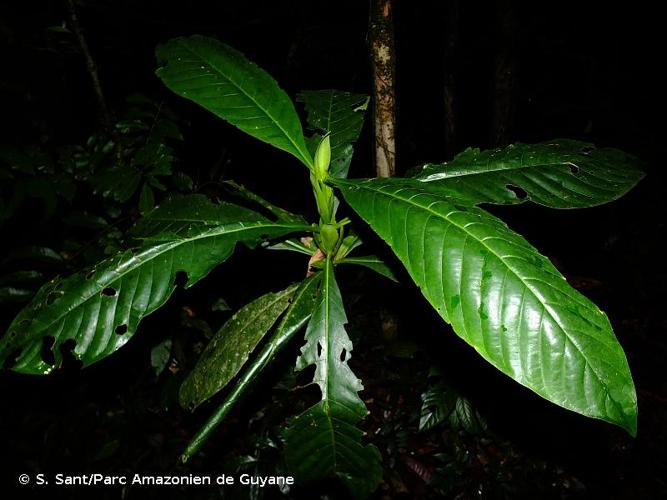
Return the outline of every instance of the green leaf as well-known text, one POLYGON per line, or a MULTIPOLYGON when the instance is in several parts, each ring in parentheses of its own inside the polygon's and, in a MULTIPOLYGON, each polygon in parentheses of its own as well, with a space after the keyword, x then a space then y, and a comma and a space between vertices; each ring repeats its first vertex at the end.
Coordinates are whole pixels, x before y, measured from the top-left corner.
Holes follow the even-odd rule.
POLYGON ((150 357, 151 361, 151 365, 154 370, 156 376, 159 376, 165 369, 171 358, 172 348, 172 339, 166 339, 152 348, 150 357))
POLYGON ((175 38, 157 48, 156 53, 158 62, 164 65, 155 72, 166 86, 179 95, 195 102, 250 135, 292 154, 311 169, 314 162, 307 148, 299 118, 291 100, 270 75, 236 50, 214 39, 201 36, 193 36, 188 38, 175 38))
POLYGON ((614 334, 606 315, 595 305, 569 285, 555 267, 522 237, 509 229, 503 222, 479 208, 459 205, 450 199, 430 192, 418 180, 378 179, 377 180, 335 181, 349 204, 390 245, 426 298, 446 322, 481 355, 500 370, 545 398, 568 409, 617 424, 635 435, 637 411, 635 390, 625 355, 614 334))
POLYGON ((364 388, 348 365, 352 348, 352 344, 344 328, 347 321, 340 292, 336 283, 331 260, 327 259, 322 278, 322 292, 309 323, 305 336, 306 342, 297 361, 297 369, 301 370, 312 364, 316 365, 314 381, 321 389, 321 400, 292 421, 285 434, 286 440, 285 452, 288 465, 296 476, 304 480, 316 480, 334 476, 343 481, 356 497, 363 498, 375 490, 382 477, 381 458, 378 450, 372 445, 363 445, 362 440, 363 433, 355 427, 369 412, 357 393, 364 388))
POLYGON ((368 268, 385 277, 395 282, 398 282, 398 280, 389 266, 380 258, 374 255, 367 255, 369 256, 348 257, 341 259, 336 262, 338 264, 346 264, 359 265, 368 268))
POLYGON ((232 316, 213 337, 201 355, 195 367, 182 384, 179 394, 180 403, 185 408, 192 410, 224 388, 237 374, 265 335, 288 306, 298 285, 293 285, 280 292, 266 294, 249 303, 232 316))
MULTIPOLYGON (((331 143, 331 159, 330 174, 335 177, 347 177, 348 172, 353 153, 353 144, 359 137, 363 125, 364 113, 368 100, 368 96, 361 94, 355 94, 334 90, 320 90, 318 91, 303 91, 297 97, 297 101, 304 103, 307 114, 307 121, 310 128, 329 135, 331 143)), ((318 145, 322 136, 317 134, 312 144, 318 145)))
POLYGON ((246 200, 254 203, 263 208, 274 216, 279 220, 305 222, 303 218, 271 203, 267 200, 252 192, 243 186, 233 181, 223 181, 223 183, 233 189, 235 193, 246 200))
POLYGON ((277 250, 290 251, 298 253, 305 255, 312 256, 317 249, 317 247, 312 238, 304 241, 300 239, 290 239, 280 242, 268 247, 268 249, 273 250, 277 250))
POLYGON ((619 150, 608 148, 596 148, 591 144, 572 140, 560 139, 536 144, 515 144, 502 149, 489 150, 469 149, 458 155, 448 163, 426 165, 414 176, 443 194, 474 203, 518 204, 528 200, 553 208, 576 208, 596 206, 619 198, 629 190, 644 176, 638 168, 639 160, 619 150))
POLYGON ((456 407, 456 402, 458 395, 442 382, 430 386, 421 394, 422 404, 419 426, 419 431, 426 431, 437 427, 445 422, 456 407))
POLYGON ((421 394, 422 404, 419 426, 419 431, 425 431, 430 430, 448 422, 453 430, 464 430, 469 433, 478 434, 483 433, 486 429, 486 423, 467 399, 462 397, 443 381, 430 386, 421 394))
POLYGON ((280 350, 305 324, 312 314, 318 295, 318 289, 322 273, 317 273, 302 282, 294 293, 292 302, 273 333, 258 355, 249 363, 244 368, 229 394, 207 421, 188 446, 181 458, 184 463, 201 448, 213 431, 222 421, 252 383, 280 350))
POLYGON ((124 165, 105 169, 94 175, 90 180, 95 192, 103 196, 117 201, 123 203, 130 199, 137 190, 141 181, 141 172, 132 166, 124 165))
POLYGON ((144 183, 140 195, 138 208, 141 213, 144 214, 154 208, 155 202, 154 194, 152 190, 148 184, 144 183))
POLYGON ((308 230, 308 226, 285 222, 270 222, 260 215, 230 204, 214 205, 201 196, 188 196, 174 199, 155 209, 138 224, 137 233, 145 238, 141 247, 123 252, 102 262, 86 273, 76 274, 66 279, 56 279, 42 287, 33 300, 16 318, 0 341, 0 363, 19 353, 13 369, 25 373, 46 374, 63 361, 60 346, 70 339, 76 342, 72 353, 87 366, 109 355, 124 345, 135 332, 141 319, 163 305, 175 289, 177 276, 182 274, 185 287, 190 287, 231 255, 238 241, 253 246, 263 239, 308 230), (51 347, 55 360, 55 365, 47 364, 39 355, 44 345, 51 347))

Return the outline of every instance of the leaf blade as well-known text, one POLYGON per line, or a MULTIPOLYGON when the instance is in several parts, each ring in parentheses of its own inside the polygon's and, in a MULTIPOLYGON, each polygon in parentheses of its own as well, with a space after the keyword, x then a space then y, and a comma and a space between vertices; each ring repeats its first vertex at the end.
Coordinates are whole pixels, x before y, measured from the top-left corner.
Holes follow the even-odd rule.
MULTIPOLYGON (((330 89, 329 90, 303 91, 297 96, 297 101, 304 103, 307 114, 307 121, 310 128, 329 134, 331 147, 331 161, 330 172, 333 177, 347 177, 348 172, 353 153, 353 145, 360 135, 364 118, 363 111, 365 111, 369 96, 330 89)), ((317 140, 312 141, 316 147, 322 135, 317 134, 317 140)))
POLYGON ((306 342, 297 361, 297 369, 302 369, 311 364, 316 364, 314 381, 320 388, 322 396, 320 401, 292 420, 285 433, 286 443, 285 452, 289 467, 296 475, 305 479, 315 480, 335 476, 344 482, 356 497, 362 498, 368 496, 378 485, 382 476, 379 451, 372 445, 364 445, 361 439, 363 433, 355 427, 367 414, 366 408, 358 393, 363 387, 348 365, 352 345, 343 327, 347 321, 338 287, 336 283, 331 260, 327 258, 322 279, 322 293, 309 322, 305 336, 306 342))
POLYGON ((192 410, 221 390, 236 376, 264 336, 287 308, 297 287, 293 285, 280 292, 270 292, 252 301, 237 311, 216 333, 203 351, 194 368, 185 379, 179 391, 179 397, 182 407, 192 410))
POLYGON ((188 445, 181 458, 183 462, 187 462, 201 447, 207 440, 216 427, 220 424, 249 387, 278 352, 306 323, 312 314, 317 299, 321 273, 316 273, 302 282, 294 293, 294 298, 271 337, 257 356, 245 367, 236 384, 222 403, 188 445))
POLYGON ((277 237, 293 232, 308 230, 306 226, 285 222, 270 222, 260 215, 237 207, 232 218, 221 216, 230 205, 224 205, 219 214, 221 218, 219 226, 208 217, 216 213, 216 206, 211 204, 199 220, 196 212, 204 206, 202 197, 181 197, 152 211, 139 225, 142 233, 150 236, 139 249, 124 251, 102 262, 87 273, 78 273, 66 279, 58 278, 43 286, 29 305, 19 313, 0 342, 0 362, 4 361, 18 349, 22 350, 12 369, 24 373, 47 374, 62 361, 63 356, 58 347, 70 340, 77 342, 72 353, 87 366, 111 354, 124 345, 135 332, 141 319, 165 303, 175 289, 177 276, 182 272, 186 273, 185 287, 189 287, 204 277, 216 266, 230 256, 239 241, 253 246, 265 236, 277 237), (56 365, 47 364, 40 356, 42 343, 53 338, 52 350, 56 365), (198 200, 185 215, 173 207, 188 208, 188 200, 198 200), (241 214, 243 218, 231 221, 241 214))
POLYGON ((197 35, 187 38, 175 38, 156 48, 158 63, 166 63, 155 72, 166 86, 176 93, 195 102, 245 132, 293 155, 309 168, 313 166, 312 158, 307 148, 301 125, 292 101, 271 76, 236 50, 214 39, 197 35))
POLYGON ((616 424, 635 435, 637 411, 635 389, 625 355, 613 332, 606 315, 585 297, 571 287, 553 265, 527 242, 498 219, 476 207, 462 206, 425 188, 416 180, 384 180, 334 181, 349 204, 386 241, 402 262, 426 298, 446 322, 483 357, 501 371, 548 400, 576 412, 616 424))
POLYGON ((458 155, 452 161, 442 164, 427 164, 415 174, 415 178, 423 182, 436 191, 475 203, 518 204, 529 200, 548 207, 565 209, 591 207, 612 201, 622 196, 641 180, 643 173, 635 167, 640 164, 639 160, 621 151, 609 148, 596 148, 591 144, 573 140, 560 139, 536 144, 514 144, 502 149, 489 150, 469 149, 458 155))

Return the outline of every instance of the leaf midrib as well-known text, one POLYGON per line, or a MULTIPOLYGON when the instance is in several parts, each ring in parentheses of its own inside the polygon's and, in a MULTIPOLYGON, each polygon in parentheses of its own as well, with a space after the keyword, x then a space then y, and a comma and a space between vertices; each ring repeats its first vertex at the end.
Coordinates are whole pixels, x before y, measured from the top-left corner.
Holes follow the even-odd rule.
POLYGON ((116 283, 126 275, 132 272, 143 265, 183 244, 210 237, 223 236, 246 230, 256 229, 263 227, 269 227, 273 228, 282 227, 288 228, 292 227, 295 231, 300 229, 309 230, 309 226, 284 224, 257 224, 245 226, 243 222, 232 223, 235 225, 241 224, 241 227, 226 232, 221 230, 228 226, 226 225, 215 228, 217 231, 210 230, 195 237, 185 238, 165 243, 146 249, 145 253, 153 252, 148 259, 144 260, 138 259, 142 254, 134 256, 135 264, 126 268, 122 273, 118 274, 111 280, 103 283, 102 286, 98 286, 94 292, 86 296, 82 296, 80 301, 60 315, 48 323, 42 323, 43 327, 36 332, 44 331, 61 320, 75 309, 80 307, 94 296, 98 295, 101 290, 107 286, 116 283))
MULTIPOLYGON (((612 398, 596 369, 594 369, 592 364, 576 342, 571 337, 561 323, 553 315, 550 307, 545 306, 539 296, 533 290, 513 268, 505 263, 504 259, 491 248, 464 227, 451 220, 446 216, 439 213, 433 210, 429 207, 417 204, 410 199, 403 198, 395 193, 388 193, 380 189, 375 189, 359 184, 347 184, 353 187, 358 187, 374 193, 380 193, 390 198, 392 197, 405 203, 429 212, 438 218, 442 219, 461 230, 465 233, 473 238, 485 247, 497 258, 504 263, 507 268, 519 279, 524 286, 533 296, 560 329, 565 337, 577 350, 586 364, 590 367, 596 378, 599 384, 605 391, 615 406, 620 409, 622 414, 624 414, 619 402, 612 398)), ((402 189, 411 189, 409 188, 399 188, 402 189)))
MULTIPOLYGON (((302 149, 287 132, 280 123, 280 122, 275 119, 269 111, 259 104, 255 98, 247 92, 234 80, 214 64, 203 57, 192 47, 187 44, 181 44, 188 51, 201 60, 205 64, 214 70, 223 78, 227 80, 238 90, 242 93, 256 105, 258 109, 264 113, 279 129, 300 155, 300 159, 306 164, 309 169, 312 169, 314 166, 309 154, 302 149)), ((281 92, 283 91, 278 87, 281 92)), ((298 120, 297 116, 294 117, 298 120)))
MULTIPOLYGON (((515 167, 505 168, 493 168, 481 171, 468 171, 461 173, 444 172, 430 175, 422 178, 418 177, 415 178, 421 182, 432 182, 442 180, 478 175, 491 174, 501 172, 510 172, 528 169, 540 169, 572 166, 582 169, 580 164, 572 162, 548 163, 524 164, 522 158, 520 161, 521 165, 515 167)), ((465 168, 474 168, 483 164, 478 163, 469 165, 465 168)), ((593 175, 589 170, 585 170, 588 174, 593 175)), ((443 167, 448 166, 445 163, 443 167)))

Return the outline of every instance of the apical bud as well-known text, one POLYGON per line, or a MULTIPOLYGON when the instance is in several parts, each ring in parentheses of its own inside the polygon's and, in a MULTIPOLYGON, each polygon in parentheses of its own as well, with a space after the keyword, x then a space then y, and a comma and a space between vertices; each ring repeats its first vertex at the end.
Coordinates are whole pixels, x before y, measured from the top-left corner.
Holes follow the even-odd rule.
POLYGON ((328 224, 322 224, 320 227, 320 237, 322 248, 326 253, 329 256, 334 250, 338 242, 339 234, 338 229, 334 225, 328 224))
POLYGON ((318 180, 323 180, 327 177, 331 158, 331 151, 329 135, 326 135, 321 141, 316 151, 314 160, 315 164, 315 175, 318 180))

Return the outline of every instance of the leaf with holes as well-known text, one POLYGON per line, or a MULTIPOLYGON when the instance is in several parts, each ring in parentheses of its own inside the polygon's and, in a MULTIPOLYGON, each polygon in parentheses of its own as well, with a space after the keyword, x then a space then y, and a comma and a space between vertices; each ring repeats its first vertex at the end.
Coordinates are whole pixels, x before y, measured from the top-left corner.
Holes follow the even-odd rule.
POLYGON ((431 192, 418 180, 377 179, 373 180, 335 180, 345 199, 354 209, 392 248, 424 295, 445 321, 482 356, 504 373, 547 399, 568 409, 622 426, 634 436, 636 429, 637 407, 635 390, 625 355, 614 334, 606 315, 595 305, 569 285, 555 267, 523 238, 490 214, 476 207, 460 205, 454 200, 431 192))
POLYGON ((297 477, 310 480, 315 480, 335 476, 342 480, 357 498, 367 497, 377 486, 382 479, 381 457, 375 446, 362 444, 362 432, 355 427, 369 412, 357 393, 364 388, 348 365, 352 348, 352 344, 344 328, 347 321, 340 292, 335 280, 332 261, 327 258, 322 278, 322 293, 308 325, 305 336, 306 342, 297 361, 297 369, 302 370, 311 364, 315 365, 314 381, 321 389, 321 400, 292 421, 285 433, 286 443, 285 451, 288 465, 297 477))
POLYGON ((292 154, 311 169, 314 162, 307 148, 300 120, 291 100, 270 75, 246 58, 238 51, 214 39, 201 36, 193 36, 188 38, 174 38, 156 49, 157 60, 162 66, 155 72, 165 85, 175 93, 193 101, 250 135, 292 154))
POLYGON ((227 321, 211 340, 201 355, 195 367, 182 384, 179 393, 180 404, 185 408, 193 409, 225 387, 237 374, 264 336, 287 308, 298 285, 293 285, 280 292, 266 294, 254 300, 242 308, 227 321))
POLYGON ((137 234, 145 238, 142 246, 121 253, 102 262, 86 273, 82 272, 65 279, 58 278, 42 287, 33 300, 15 319, 0 342, 0 363, 15 360, 12 368, 16 371, 37 374, 47 373, 62 362, 61 347, 76 341, 72 354, 87 366, 109 355, 124 345, 135 332, 141 319, 161 306, 171 295, 176 285, 177 275, 184 274, 184 287, 190 287, 231 255, 237 242, 255 245, 264 238, 281 236, 290 233, 310 230, 306 225, 287 222, 271 222, 259 214, 228 204, 213 205, 202 196, 188 196, 174 199, 150 212, 137 226, 137 234))
MULTIPOLYGON (((297 97, 297 101, 304 103, 307 114, 307 121, 310 128, 325 134, 330 134, 331 157, 330 174, 335 177, 347 177, 348 172, 353 153, 353 145, 359 137, 363 124, 364 115, 369 97, 363 94, 355 94, 333 90, 320 90, 316 91, 303 91, 297 97)), ((310 141, 315 149, 319 145, 322 135, 317 133, 310 141)))
POLYGON ((636 166, 640 162, 634 157, 616 149, 595 147, 591 144, 572 140, 560 139, 536 144, 515 144, 502 149, 489 150, 469 149, 458 155, 452 161, 442 164, 427 164, 415 174, 415 178, 442 194, 475 203, 517 204, 529 200, 542 205, 554 208, 578 208, 596 206, 619 198, 632 188, 644 175, 636 166))

